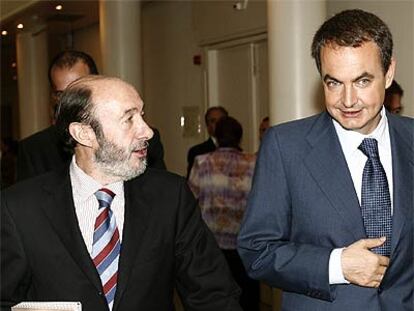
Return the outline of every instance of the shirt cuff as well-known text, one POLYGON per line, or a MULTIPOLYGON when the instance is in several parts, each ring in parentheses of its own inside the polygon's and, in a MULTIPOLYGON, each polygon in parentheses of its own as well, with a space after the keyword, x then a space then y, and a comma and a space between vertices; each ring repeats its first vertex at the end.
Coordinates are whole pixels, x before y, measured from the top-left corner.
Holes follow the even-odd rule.
POLYGON ((342 270, 341 262, 341 258, 342 252, 345 248, 338 248, 340 249, 335 249, 331 252, 329 262, 329 283, 330 285, 339 284, 351 284, 344 277, 342 270))

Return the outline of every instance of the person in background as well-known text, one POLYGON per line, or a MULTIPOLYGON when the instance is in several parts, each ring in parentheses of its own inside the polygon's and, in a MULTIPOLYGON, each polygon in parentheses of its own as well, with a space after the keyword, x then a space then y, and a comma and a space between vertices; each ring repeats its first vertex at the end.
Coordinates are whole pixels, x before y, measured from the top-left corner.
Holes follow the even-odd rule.
POLYGON ((267 116, 263 118, 259 126, 259 140, 261 143, 264 136, 265 133, 270 126, 270 124, 269 117, 267 116))
MULTIPOLYGON (((19 142, 17 162, 17 179, 22 180, 45 173, 49 171, 60 167, 70 161, 72 155, 69 150, 65 149, 57 134, 55 126, 53 125, 24 139, 19 142)), ((64 51, 55 56, 50 65, 48 72, 49 81, 52 91, 51 97, 52 101, 52 110, 55 111, 57 102, 64 89, 72 82, 84 76, 91 74, 98 74, 98 70, 94 61, 90 55, 80 51, 68 50, 70 51, 64 51)), ((164 153, 160 138, 159 132, 154 129, 154 137, 149 141, 148 160, 149 166, 158 168, 165 169, 163 157, 164 153)), ((54 112, 53 114, 52 123, 54 123, 54 112)))
POLYGON ((120 79, 95 75, 81 78, 69 85, 61 95, 56 118, 56 126, 67 147, 74 150, 74 156, 67 166, 16 184, 1 194, 1 254, 0 302, 2 311, 21 301, 80 301, 84 310, 102 311, 159 310, 171 310, 173 306, 173 287, 177 288, 186 310, 220 310, 239 311, 239 288, 232 278, 226 262, 209 230, 202 220, 198 206, 184 178, 163 170, 147 168, 147 145, 154 133, 143 119, 144 103, 133 87, 120 79))
POLYGON ((384 103, 385 108, 390 112, 396 114, 400 114, 403 107, 402 106, 401 102, 404 92, 400 85, 394 80, 393 81, 391 85, 391 86, 386 89, 384 103))
POLYGON ((205 117, 205 122, 208 134, 209 134, 209 138, 204 142, 194 146, 189 149, 187 156, 187 160, 188 164, 187 169, 187 179, 189 176, 196 156, 214 151, 217 147, 216 139, 214 135, 216 123, 223 117, 229 115, 226 109, 220 106, 214 106, 209 108, 206 112, 205 117))
POLYGON ((199 200, 202 216, 204 220, 213 233, 220 248, 224 254, 234 277, 242 290, 240 301, 243 310, 250 311, 259 310, 259 282, 253 280, 248 277, 236 249, 237 236, 242 218, 245 210, 256 158, 254 154, 248 154, 241 151, 240 144, 242 137, 242 127, 238 121, 231 117, 223 117, 216 123, 215 134, 218 144, 218 149, 207 154, 197 156, 190 174, 189 184, 195 196, 199 200))
POLYGON ((314 116, 277 125, 267 131, 260 149, 247 209, 238 238, 238 250, 250 276, 283 290, 282 310, 306 311, 313 310, 336 311, 362 310, 367 311, 412 311, 414 303, 413 219, 414 175, 413 163, 414 119, 389 114, 383 106, 385 91, 393 81, 396 63, 392 53, 393 41, 389 28, 381 19, 372 13, 356 9, 343 11, 327 20, 313 36, 312 53, 321 77, 325 98, 326 111, 314 116))

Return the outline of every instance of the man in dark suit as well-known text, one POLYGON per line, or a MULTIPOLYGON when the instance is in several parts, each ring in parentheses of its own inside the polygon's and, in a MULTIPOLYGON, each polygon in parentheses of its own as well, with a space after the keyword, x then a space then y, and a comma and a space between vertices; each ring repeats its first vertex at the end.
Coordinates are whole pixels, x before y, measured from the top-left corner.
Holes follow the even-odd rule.
POLYGON ((216 139, 214 134, 215 130, 215 126, 218 121, 223 117, 229 115, 226 109, 220 106, 214 106, 209 108, 206 112, 205 117, 205 122, 207 131, 210 137, 205 141, 201 143, 190 148, 187 155, 187 160, 188 164, 187 169, 187 179, 188 179, 196 156, 214 151, 217 149, 217 144, 216 139))
MULTIPOLYGON (((24 139, 19 143, 17 165, 17 179, 21 180, 36 176, 62 166, 71 160, 72 154, 65 149, 56 132, 56 128, 53 125, 24 139)), ((95 63, 91 56, 83 52, 71 50, 69 51, 64 51, 55 56, 49 68, 48 75, 52 93, 53 110, 62 91, 73 81, 83 76, 90 74, 99 74, 95 63)), ((148 166, 157 168, 165 169, 165 164, 163 158, 164 153, 158 130, 154 129, 154 137, 149 141, 148 156, 148 166)))
POLYGON ((312 53, 322 78, 327 111, 315 116, 279 125, 268 130, 261 146, 247 212, 238 239, 239 252, 250 275, 284 291, 282 301, 282 310, 308 311, 313 310, 338 311, 360 310, 369 311, 412 311, 414 279, 413 242, 413 145, 414 119, 400 117, 387 113, 383 106, 385 89, 392 84, 396 63, 392 55, 392 36, 386 24, 373 14, 359 10, 342 11, 324 23, 313 38, 312 53))
POLYGON ((2 311, 21 301, 80 301, 84 310, 102 311, 153 310, 171 310, 173 303, 173 287, 177 288, 186 310, 241 310, 238 304, 239 289, 231 277, 227 265, 211 233, 201 219, 200 212, 184 178, 162 170, 146 168, 147 143, 154 133, 143 119, 143 103, 135 89, 120 79, 96 76, 83 77, 72 84, 62 93, 58 109, 56 125, 67 147, 74 148, 74 157, 69 166, 22 182, 10 187, 1 196, 1 267, 0 294, 2 311))

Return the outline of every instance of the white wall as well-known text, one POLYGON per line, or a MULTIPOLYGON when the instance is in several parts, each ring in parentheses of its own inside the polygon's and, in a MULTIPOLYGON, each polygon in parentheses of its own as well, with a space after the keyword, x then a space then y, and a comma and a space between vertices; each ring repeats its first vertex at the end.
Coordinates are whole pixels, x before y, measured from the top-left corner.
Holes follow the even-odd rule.
POLYGON ((194 29, 199 43, 204 45, 220 41, 242 37, 262 32, 266 32, 267 24, 266 11, 267 13, 267 4, 266 0, 257 0, 213 1, 198 0, 192 1, 194 14, 194 29), (237 4, 241 5, 238 10, 237 4))
POLYGON ((199 106, 199 111, 204 111, 203 90, 203 66, 193 64, 193 55, 201 54, 201 50, 196 44, 193 31, 192 16, 192 4, 188 1, 155 2, 146 3, 142 10, 144 89, 143 97, 147 119, 151 125, 159 129, 164 147, 166 164, 169 170, 182 175, 186 175, 186 156, 188 148, 204 139, 203 135, 199 135, 193 138, 184 138, 182 128, 180 124, 183 106, 199 106))
POLYGON ((103 70, 102 65, 102 55, 100 46, 99 35, 99 24, 97 23, 74 32, 73 37, 73 49, 82 51, 88 53, 94 60, 101 74, 103 70))
POLYGON ((414 0, 396 1, 341 1, 333 0, 328 2, 328 17, 345 9, 352 9, 357 8, 372 12, 377 15, 387 23, 393 35, 394 43, 394 52, 397 62, 397 68, 395 78, 404 90, 403 104, 404 106, 403 114, 409 116, 414 116, 414 59, 413 55, 414 41, 414 0))

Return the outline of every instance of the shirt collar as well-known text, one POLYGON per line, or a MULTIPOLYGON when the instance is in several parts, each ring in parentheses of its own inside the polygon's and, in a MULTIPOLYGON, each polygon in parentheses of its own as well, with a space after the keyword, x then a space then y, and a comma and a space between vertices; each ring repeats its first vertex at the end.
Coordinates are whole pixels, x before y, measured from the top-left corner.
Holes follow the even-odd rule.
POLYGON ((388 123, 386 113, 383 106, 381 112, 381 118, 379 123, 377 127, 369 134, 365 135, 355 131, 351 130, 344 129, 336 120, 332 119, 333 123, 341 144, 343 150, 345 154, 355 152, 358 148, 364 138, 375 138, 378 142, 379 146, 380 145, 384 144, 386 139, 386 134, 388 130, 388 123))
POLYGON ((212 136, 210 137, 216 147, 218 147, 218 142, 216 137, 212 136))
POLYGON ((73 191, 81 201, 86 200, 91 196, 98 190, 104 187, 110 190, 117 195, 123 195, 123 183, 124 182, 120 181, 103 186, 97 181, 87 174, 77 165, 75 156, 73 156, 70 166, 70 175, 73 191))

